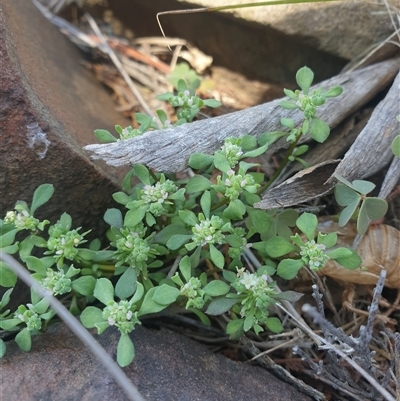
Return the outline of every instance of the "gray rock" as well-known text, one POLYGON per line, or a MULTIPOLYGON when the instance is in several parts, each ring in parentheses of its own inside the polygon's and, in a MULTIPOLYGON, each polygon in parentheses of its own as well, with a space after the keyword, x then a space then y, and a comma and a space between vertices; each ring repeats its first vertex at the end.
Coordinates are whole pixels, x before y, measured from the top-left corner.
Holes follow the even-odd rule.
POLYGON ((112 129, 114 124, 126 125, 121 116, 114 110, 115 106, 108 94, 81 64, 82 54, 53 26, 39 12, 29 0, 0 0, 0 52, 1 56, 0 85, 1 106, 0 111, 0 218, 13 207, 17 200, 31 201, 34 190, 42 183, 52 183, 55 187, 55 195, 49 203, 38 210, 38 217, 56 221, 64 211, 72 214, 74 227, 82 226, 93 229, 96 234, 103 232, 102 215, 111 201, 111 194, 118 190, 124 171, 114 169, 101 163, 93 163, 82 149, 84 145, 96 142, 93 130, 99 128, 112 129))
MULTIPOLYGON (((213 353, 204 346, 178 334, 165 330, 155 332, 139 326, 132 334, 136 355, 134 362, 124 370, 128 377, 148 401, 239 401, 243 400, 262 401, 307 401, 312 400, 288 384, 280 381, 267 371, 259 367, 230 360, 221 355, 213 353)), ((0 361, 1 377, 0 391, 4 400, 13 401, 39 400, 44 401, 125 401, 126 397, 104 368, 65 326, 56 324, 46 333, 33 339, 32 350, 26 354, 20 351, 14 342, 8 342, 6 356, 0 361)), ((117 331, 109 329, 96 339, 111 354, 115 353, 119 335, 117 331)))

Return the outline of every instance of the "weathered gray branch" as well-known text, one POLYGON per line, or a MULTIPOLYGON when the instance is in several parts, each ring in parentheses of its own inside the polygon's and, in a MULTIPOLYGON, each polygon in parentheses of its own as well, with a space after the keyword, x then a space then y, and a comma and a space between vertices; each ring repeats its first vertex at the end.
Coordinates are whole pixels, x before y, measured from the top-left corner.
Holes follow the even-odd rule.
MULTIPOLYGON (((290 117, 300 124, 301 116, 297 110, 286 111, 279 107, 280 99, 274 101, 223 116, 199 121, 170 129, 149 132, 140 137, 129 140, 108 144, 93 144, 85 147, 93 159, 104 159, 108 165, 118 166, 142 163, 158 171, 178 172, 187 167, 187 160, 193 152, 211 153, 219 147, 227 137, 248 134, 256 136, 268 131, 275 131, 281 129, 280 121, 281 117, 290 117)), ((390 82, 398 71, 398 60, 389 60, 351 73, 338 76, 316 85, 326 88, 336 85, 341 85, 344 89, 343 95, 338 98, 330 99, 328 103, 320 108, 319 116, 333 128, 355 111, 371 99, 390 82)), ((273 151, 285 145, 284 141, 273 145, 273 151)))
MULTIPOLYGON (((393 156, 391 149, 391 144, 394 138, 399 132, 399 125, 397 120, 400 79, 399 72, 393 84, 386 96, 375 109, 365 127, 358 136, 334 172, 351 181, 368 177, 375 173, 388 164, 393 156)), ((263 209, 269 209, 282 206, 286 207, 324 195, 332 190, 337 180, 333 175, 332 163, 325 162, 301 171, 286 181, 268 191, 261 201, 254 206, 263 209)), ((389 170, 390 174, 383 184, 380 196, 386 198, 399 180, 399 174, 400 164, 398 160, 394 160, 389 170)))

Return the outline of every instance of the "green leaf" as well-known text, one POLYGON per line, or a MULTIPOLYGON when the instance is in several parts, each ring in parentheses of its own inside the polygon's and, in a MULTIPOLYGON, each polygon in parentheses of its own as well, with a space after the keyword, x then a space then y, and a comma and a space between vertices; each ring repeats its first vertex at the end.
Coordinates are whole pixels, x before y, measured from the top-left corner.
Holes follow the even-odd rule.
POLYGON ((272 132, 266 132, 262 134, 258 137, 258 141, 259 145, 263 145, 267 143, 270 145, 277 141, 280 138, 284 136, 287 136, 288 134, 287 132, 279 131, 276 131, 272 132))
POLYGON ((133 267, 129 267, 121 276, 117 282, 115 288, 115 295, 121 299, 126 299, 134 294, 136 290, 137 280, 137 276, 136 271, 133 267))
POLYGON ((337 202, 340 206, 347 206, 351 204, 356 201, 358 202, 361 198, 359 194, 352 189, 347 186, 340 183, 338 183, 335 187, 334 191, 334 195, 337 202))
POLYGON ((222 152, 219 151, 215 153, 214 158, 214 164, 217 169, 224 173, 227 173, 231 168, 230 164, 229 163, 226 158, 222 152))
POLYGON ((0 286, 8 288, 9 287, 14 287, 17 281, 17 274, 2 261, 0 261, 0 286))
POLYGON ((177 224, 170 224, 165 227, 150 240, 151 243, 156 243, 164 245, 166 245, 169 239, 174 235, 188 235, 188 231, 187 230, 183 225, 177 224))
POLYGON ((191 266, 193 269, 197 267, 199 265, 201 252, 202 248, 200 244, 196 249, 190 256, 191 266))
POLYGON ((357 219, 357 230, 358 234, 362 235, 366 233, 367 230, 370 223, 369 217, 368 217, 366 208, 365 207, 365 202, 362 202, 362 203, 360 207, 357 219))
POLYGON ((6 307, 10 301, 10 296, 13 291, 13 288, 8 289, 10 290, 5 291, 5 292, 2 297, 0 303, 0 311, 6 307))
POLYGON ((337 244, 337 234, 334 232, 325 235, 321 233, 318 233, 318 244, 322 244, 325 245, 326 248, 330 248, 337 244))
POLYGON ((256 148, 257 144, 257 140, 254 136, 248 135, 244 135, 240 137, 241 141, 240 146, 244 152, 246 152, 256 148))
POLYGON ((223 216, 231 220, 241 220, 246 212, 246 208, 242 201, 238 199, 231 201, 228 206, 223 212, 223 216))
POLYGON ((117 192, 112 195, 113 199, 118 203, 123 204, 121 205, 125 205, 132 200, 130 198, 125 192, 120 192, 122 191, 118 192, 117 192))
POLYGON ((7 331, 14 329, 17 326, 22 323, 20 319, 9 319, 5 320, 0 320, 0 328, 7 331))
POLYGON ((212 297, 216 297, 221 296, 227 294, 230 290, 230 286, 224 282, 219 280, 213 280, 204 287, 205 294, 206 294, 212 297))
POLYGON ((112 209, 107 209, 107 210, 104 215, 104 221, 111 226, 113 226, 119 229, 122 228, 123 224, 123 219, 121 211, 115 208, 110 208, 112 209))
POLYGON ((228 311, 236 304, 240 302, 240 298, 231 298, 219 297, 221 298, 216 298, 211 301, 205 313, 209 315, 214 316, 220 315, 228 311))
POLYGON ((329 98, 336 97, 342 94, 343 92, 343 88, 340 86, 334 86, 324 93, 323 92, 323 96, 326 98, 329 98))
POLYGON ((4 234, 0 236, 0 247, 3 248, 4 248, 11 245, 14 242, 16 234, 19 230, 17 229, 13 229, 4 234))
POLYGON ((226 328, 226 333, 232 335, 237 333, 238 332, 243 330, 244 320, 245 319, 236 319, 229 322, 226 328))
POLYGON ((0 341, 0 358, 4 358, 3 357, 5 354, 6 350, 6 346, 3 340, 1 338, 0 341))
POLYGON ((353 188, 358 192, 365 195, 371 192, 376 186, 374 183, 368 181, 362 180, 354 180, 352 183, 353 188))
POLYGON ((313 117, 310 129, 310 134, 311 136, 316 142, 321 143, 325 142, 325 140, 329 137, 330 131, 329 125, 325 122, 315 117, 313 117))
POLYGON ((186 185, 186 193, 191 194, 198 192, 202 192, 210 188, 212 184, 210 180, 209 181, 206 177, 199 175, 194 175, 196 176, 190 178, 186 185))
POLYGON ((185 281, 186 282, 188 282, 190 280, 191 276, 191 272, 192 268, 191 263, 189 256, 185 255, 181 260, 179 264, 179 269, 185 281))
POLYGON ((400 135, 397 135, 394 139, 391 145, 391 148, 393 153, 396 157, 400 158, 400 135))
POLYGON ((179 79, 177 83, 177 88, 178 92, 183 92, 188 89, 187 85, 185 81, 186 80, 180 79, 179 79))
POLYGON ((168 305, 157 303, 157 302, 153 300, 153 297, 156 289, 157 288, 153 287, 146 293, 142 304, 138 313, 138 316, 142 316, 145 315, 159 312, 167 307, 168 305))
POLYGON ((294 278, 297 274, 299 270, 303 267, 304 263, 300 258, 300 260, 288 259, 283 259, 279 264, 277 270, 277 275, 283 278, 283 279, 290 280, 294 278))
POLYGON ((282 125, 291 129, 294 129, 294 120, 291 118, 281 118, 280 121, 281 125, 282 125))
POLYGON ((30 351, 31 347, 31 336, 30 331, 26 328, 25 328, 17 334, 15 338, 15 341, 19 347, 22 351, 26 352, 30 351))
POLYGON ((117 360, 118 364, 122 367, 125 367, 129 365, 133 360, 135 355, 135 351, 134 346, 131 339, 130 340, 129 334, 121 334, 121 336, 118 343, 117 350, 117 360))
POLYGON ((133 173, 142 183, 146 185, 150 185, 150 174, 148 169, 144 166, 140 164, 138 164, 133 167, 133 173))
POLYGON ((204 105, 205 105, 212 108, 216 108, 221 106, 221 104, 218 100, 214 99, 203 99, 204 105))
POLYGON ((189 159, 188 163, 191 168, 198 170, 202 169, 206 169, 208 167, 213 163, 214 157, 211 155, 194 152, 189 158, 189 159))
POLYGON ((129 210, 125 215, 124 221, 124 225, 132 228, 138 225, 143 219, 148 209, 148 205, 145 205, 141 206, 137 207, 139 208, 129 210))
POLYGON ((250 222, 256 231, 257 232, 261 234, 266 232, 270 229, 272 222, 272 218, 266 211, 258 209, 255 209, 251 207, 248 207, 247 210, 250 222))
POLYGON ((245 332, 249 330, 253 327, 254 323, 255 323, 254 316, 251 315, 246 317, 243 325, 243 329, 245 332))
POLYGON ((299 108, 296 103, 290 101, 284 100, 280 102, 279 101, 279 105, 283 108, 288 110, 295 109, 299 108))
POLYGON ((170 238, 167 242, 166 246, 171 250, 176 250, 178 249, 189 241, 192 237, 192 235, 186 235, 178 234, 170 237, 170 238))
POLYGON ((223 270, 223 276, 225 280, 231 283, 235 281, 236 281, 237 277, 235 273, 232 271, 227 270, 223 270))
POLYGON ((362 261, 360 257, 355 250, 351 250, 352 254, 350 257, 336 259, 336 262, 348 269, 353 270, 357 268, 361 265, 362 261))
POLYGON ((274 317, 271 317, 266 319, 265 324, 268 329, 274 333, 280 333, 283 331, 283 327, 281 322, 278 318, 274 317))
POLYGON ((299 156, 303 154, 307 151, 309 147, 306 145, 302 145, 300 146, 295 150, 294 155, 295 156, 299 156))
POLYGON ((274 295, 273 299, 274 298, 276 300, 285 300, 291 302, 297 302, 304 294, 293 291, 285 291, 274 295))
POLYGON ((350 257, 352 255, 352 251, 349 249, 344 247, 340 247, 335 249, 334 249, 327 253, 327 257, 328 256, 332 259, 336 260, 337 259, 350 257))
POLYGON ((54 186, 51 184, 41 184, 35 191, 33 197, 31 208, 31 214, 33 215, 37 208, 38 208, 47 202, 52 196, 54 192, 54 186))
POLYGON ((194 225, 198 224, 198 220, 196 216, 192 211, 183 209, 185 210, 179 210, 179 216, 182 221, 186 224, 190 226, 196 226, 194 225))
POLYGON ((290 242, 285 239, 281 237, 276 236, 267 240, 265 249, 268 255, 273 258, 277 258, 285 255, 296 250, 296 246, 295 248, 290 242))
POLYGON ((309 241, 313 240, 315 236, 315 231, 317 227, 318 223, 318 219, 317 218, 314 214, 308 213, 304 213, 297 219, 296 224, 296 226, 306 235, 309 241))
POLYGON ((114 137, 109 131, 102 129, 96 129, 94 132, 95 135, 97 139, 101 142, 109 143, 112 142, 117 142, 117 138, 114 137))
POLYGON ((82 276, 72 281, 72 285, 71 286, 73 290, 84 296, 93 296, 94 290, 96 283, 96 279, 92 276, 82 276))
POLYGON ((210 215, 211 201, 211 196, 210 191, 205 191, 202 196, 201 195, 200 202, 201 208, 206 218, 209 219, 210 215))
POLYGON ((168 119, 167 115, 164 110, 160 109, 157 109, 156 112, 161 123, 164 125, 164 124, 168 119))
POLYGON ((59 222, 61 225, 65 230, 65 231, 69 231, 71 227, 72 223, 72 217, 67 213, 63 213, 60 218, 59 221, 59 222))
POLYGON ((47 298, 43 298, 37 303, 33 305, 33 309, 39 314, 41 315, 45 313, 48 309, 50 304, 48 299, 47 298))
POLYGON ((388 203, 383 199, 375 197, 369 197, 364 200, 363 205, 370 220, 373 221, 381 219, 386 213, 388 209, 388 203))
POLYGON ((91 306, 87 306, 82 312, 80 316, 80 319, 83 326, 87 328, 94 328, 96 323, 106 320, 103 317, 103 311, 100 309, 96 307, 91 306))
POLYGON ((144 286, 139 282, 137 282, 136 286, 136 290, 133 296, 130 301, 133 304, 137 302, 142 299, 144 292, 144 286))
POLYGON ((187 308, 188 312, 190 312, 196 315, 204 325, 209 326, 211 326, 211 322, 209 318, 201 311, 197 309, 193 308, 187 308))
POLYGON ((286 96, 287 96, 293 100, 297 101, 298 100, 298 96, 291 90, 284 88, 283 90, 286 96))
POLYGON ((162 284, 161 286, 155 287, 155 289, 153 297, 153 301, 157 302, 159 304, 167 306, 171 304, 176 301, 176 300, 180 294, 180 291, 175 287, 166 284, 162 284))
POLYGON ((250 151, 244 153, 241 157, 244 158, 257 157, 265 153, 267 150, 269 146, 269 143, 266 143, 266 144, 260 147, 250 151))
POLYGON ((306 66, 299 69, 296 74, 296 81, 298 85, 302 90, 304 94, 304 95, 308 95, 308 92, 314 78, 314 74, 312 70, 306 66))
POLYGON ((343 209, 340 215, 339 220, 339 226, 342 227, 351 219, 357 208, 359 203, 359 199, 358 199, 351 203, 343 209))
POLYGON ((101 278, 99 279, 98 279, 94 290, 94 294, 95 298, 96 298, 106 306, 109 302, 114 301, 114 288, 110 280, 106 278, 101 278))
POLYGON ((46 276, 46 272, 47 270, 45 265, 42 260, 36 257, 32 256, 26 256, 25 261, 29 270, 33 271, 41 275, 42 276, 46 276))
POLYGON ((209 244, 210 254, 210 258, 213 263, 219 268, 221 269, 223 268, 225 263, 223 254, 212 244, 209 244))

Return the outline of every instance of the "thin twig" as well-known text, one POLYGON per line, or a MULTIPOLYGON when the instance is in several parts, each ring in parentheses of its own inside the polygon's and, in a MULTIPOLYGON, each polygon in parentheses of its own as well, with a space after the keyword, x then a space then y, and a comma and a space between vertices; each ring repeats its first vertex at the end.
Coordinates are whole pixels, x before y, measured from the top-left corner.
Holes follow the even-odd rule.
MULTIPOLYGON (((128 86, 135 96, 144 110, 149 116, 154 117, 154 115, 152 111, 134 84, 129 75, 124 68, 122 64, 115 53, 111 48, 104 37, 94 19, 87 13, 84 14, 89 23, 92 29, 98 37, 103 45, 104 49, 124 79, 128 86)), ((156 119, 155 121, 160 128, 161 128, 156 119)))
POLYGON ((51 307, 57 314, 69 327, 81 341, 85 344, 104 366, 124 391, 129 399, 133 401, 145 401, 145 398, 141 395, 122 370, 110 356, 92 336, 67 309, 64 305, 49 292, 44 289, 36 280, 34 280, 26 269, 10 255, 0 250, 0 259, 17 274, 19 278, 23 281, 37 293, 48 301, 51 307))
MULTIPOLYGON (((321 340, 324 344, 324 348, 333 350, 336 353, 365 378, 387 401, 395 401, 394 397, 384 388, 379 384, 375 378, 370 375, 360 366, 354 361, 350 358, 342 351, 335 346, 324 339, 320 337, 321 340)), ((304 304, 302 308, 303 312, 307 313, 314 319, 320 320, 320 316, 318 312, 315 308, 308 304, 304 304)))

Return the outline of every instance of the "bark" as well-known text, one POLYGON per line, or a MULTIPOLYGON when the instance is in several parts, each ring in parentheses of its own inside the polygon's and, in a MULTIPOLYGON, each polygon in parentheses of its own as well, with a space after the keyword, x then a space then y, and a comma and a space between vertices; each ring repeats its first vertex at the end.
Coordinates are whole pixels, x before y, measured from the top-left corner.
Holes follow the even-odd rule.
MULTIPOLYGON (((263 133, 269 131, 281 130, 280 119, 284 117, 293 118, 296 124, 301 123, 301 114, 296 110, 285 110, 278 106, 281 99, 277 100, 231 114, 187 124, 171 129, 152 131, 134 139, 108 144, 98 144, 88 145, 84 149, 90 153, 93 159, 104 159, 109 165, 118 166, 142 163, 157 171, 176 172, 186 169, 188 158, 193 152, 212 153, 219 148, 227 137, 249 134, 257 137, 263 133)), ((398 71, 398 60, 389 60, 351 73, 347 73, 322 82, 315 86, 327 88, 336 85, 342 85, 345 92, 338 98, 330 99, 320 110, 318 116, 333 128, 370 100, 380 91, 388 85, 398 71)), ((270 149, 273 151, 286 146, 286 141, 279 141, 270 149)))

